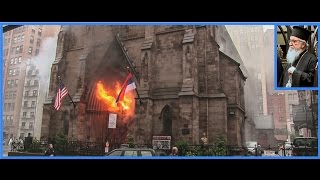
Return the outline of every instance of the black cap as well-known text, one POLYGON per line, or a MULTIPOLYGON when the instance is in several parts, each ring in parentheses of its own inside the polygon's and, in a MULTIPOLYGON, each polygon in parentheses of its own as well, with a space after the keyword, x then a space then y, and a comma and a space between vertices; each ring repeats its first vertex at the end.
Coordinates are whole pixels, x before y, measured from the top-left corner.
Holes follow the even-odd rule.
POLYGON ((294 26, 293 29, 291 36, 294 36, 306 41, 307 42, 311 34, 312 33, 308 30, 302 27, 298 26, 294 26))

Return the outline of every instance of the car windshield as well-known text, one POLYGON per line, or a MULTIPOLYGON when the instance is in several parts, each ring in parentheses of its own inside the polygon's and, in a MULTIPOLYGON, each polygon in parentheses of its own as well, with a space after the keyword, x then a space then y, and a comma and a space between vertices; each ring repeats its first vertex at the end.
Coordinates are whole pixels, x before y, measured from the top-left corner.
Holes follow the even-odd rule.
POLYGON ((302 146, 313 147, 317 147, 317 139, 309 138, 301 138, 299 139, 295 139, 293 143, 295 146, 302 146))
POLYGON ((246 146, 249 147, 256 147, 257 143, 258 142, 252 141, 248 141, 250 142, 246 142, 246 146))

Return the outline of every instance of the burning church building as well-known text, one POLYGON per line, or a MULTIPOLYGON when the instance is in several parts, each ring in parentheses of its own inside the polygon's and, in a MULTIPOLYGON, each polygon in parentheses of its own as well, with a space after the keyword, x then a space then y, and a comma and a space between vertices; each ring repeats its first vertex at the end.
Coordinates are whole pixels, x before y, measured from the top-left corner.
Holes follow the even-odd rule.
POLYGON ((58 133, 63 133, 70 139, 95 142, 126 143, 130 135, 136 144, 151 144, 155 136, 170 137, 172 145, 178 141, 185 141, 191 144, 199 144, 201 138, 205 132, 209 144, 213 144, 219 136, 225 138, 228 145, 241 146, 244 142, 244 124, 245 120, 244 85, 246 78, 246 72, 241 59, 225 27, 221 26, 103 26, 62 26, 58 37, 56 57, 52 65, 48 96, 43 108, 42 137, 48 138, 53 137, 58 133), (68 90, 70 97, 66 96, 62 101, 61 108, 57 111, 53 106, 60 79, 68 90), (136 89, 127 93, 116 103, 118 96, 129 73, 133 74, 132 79, 136 85, 136 89))

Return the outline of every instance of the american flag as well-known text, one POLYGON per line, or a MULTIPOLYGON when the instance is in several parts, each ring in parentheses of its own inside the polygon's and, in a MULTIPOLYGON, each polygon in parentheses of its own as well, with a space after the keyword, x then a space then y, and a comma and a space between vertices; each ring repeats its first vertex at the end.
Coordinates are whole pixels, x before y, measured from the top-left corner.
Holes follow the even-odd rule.
POLYGON ((64 97, 68 94, 68 90, 67 89, 62 82, 59 85, 59 87, 57 91, 55 102, 54 107, 57 110, 59 110, 61 106, 61 102, 64 97))

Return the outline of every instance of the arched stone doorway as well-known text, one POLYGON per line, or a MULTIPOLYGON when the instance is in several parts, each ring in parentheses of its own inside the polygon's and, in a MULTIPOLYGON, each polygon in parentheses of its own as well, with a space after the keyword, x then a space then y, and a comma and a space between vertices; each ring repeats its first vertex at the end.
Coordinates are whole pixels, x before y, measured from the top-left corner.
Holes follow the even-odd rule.
POLYGON ((160 116, 160 120, 162 124, 162 129, 161 134, 167 136, 172 136, 172 111, 169 105, 165 105, 161 112, 160 116))

